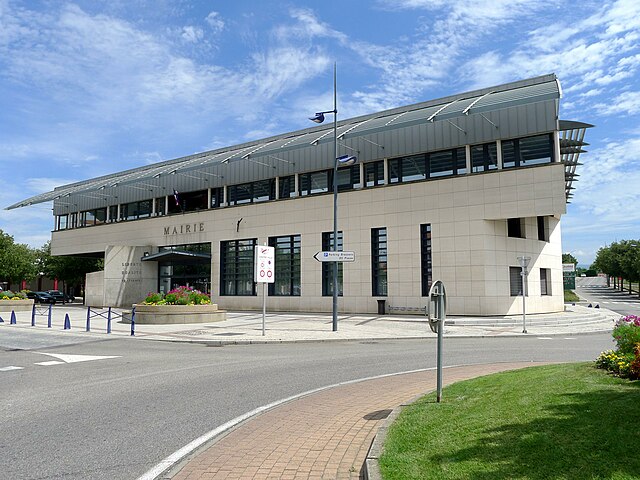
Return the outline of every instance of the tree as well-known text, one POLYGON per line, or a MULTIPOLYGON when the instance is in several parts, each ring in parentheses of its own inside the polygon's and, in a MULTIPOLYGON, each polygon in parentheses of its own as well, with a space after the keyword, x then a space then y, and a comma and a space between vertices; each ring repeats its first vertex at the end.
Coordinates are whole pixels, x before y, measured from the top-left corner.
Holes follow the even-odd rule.
POLYGON ((87 273, 98 271, 103 269, 103 259, 73 256, 52 256, 51 251, 50 242, 47 242, 38 252, 38 262, 44 275, 50 278, 56 278, 72 285, 84 285, 85 277, 87 273))
POLYGON ((567 264, 571 263, 577 266, 578 262, 578 261, 572 254, 568 253, 563 253, 562 256, 562 262, 563 264, 567 264))
POLYGON ((38 275, 38 269, 36 261, 36 251, 24 244, 15 244, 13 237, 0 230, 0 278, 14 284, 18 283, 22 280, 30 281, 38 275))

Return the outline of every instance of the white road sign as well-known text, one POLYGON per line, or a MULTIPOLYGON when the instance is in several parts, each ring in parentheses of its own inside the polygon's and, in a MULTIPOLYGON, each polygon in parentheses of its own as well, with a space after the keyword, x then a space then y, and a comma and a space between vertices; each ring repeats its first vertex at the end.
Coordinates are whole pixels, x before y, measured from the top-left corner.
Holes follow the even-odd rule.
POLYGON ((257 283, 274 283, 275 279, 275 248, 273 247, 256 245, 255 250, 255 278, 257 283))
POLYGON ((349 251, 339 251, 335 252, 331 251, 320 251, 315 254, 314 257, 317 261, 322 262, 355 262, 355 252, 349 251))

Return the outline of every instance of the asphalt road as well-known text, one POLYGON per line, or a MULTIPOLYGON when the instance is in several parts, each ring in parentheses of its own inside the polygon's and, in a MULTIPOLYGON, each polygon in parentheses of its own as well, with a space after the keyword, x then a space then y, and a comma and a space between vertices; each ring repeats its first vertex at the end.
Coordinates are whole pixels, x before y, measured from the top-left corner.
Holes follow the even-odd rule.
MULTIPOLYGON (((79 343, 68 337, 44 340, 40 336, 52 333, 17 329, 3 326, 0 333, 0 479, 135 479, 164 458, 199 436, 236 417, 265 404, 312 389, 358 378, 436 366, 436 340, 284 344, 208 347, 204 345, 156 342, 130 338, 117 338, 79 343), (90 358, 86 356, 102 356, 115 358, 90 358)), ((610 334, 564 337, 446 338, 444 360, 445 365, 506 361, 592 361, 599 352, 612 346, 610 334)))
POLYGON ((638 293, 629 294, 628 289, 622 292, 612 287, 607 287, 606 278, 598 277, 578 277, 576 280, 576 294, 582 299, 591 303, 595 308, 595 304, 624 315, 640 315, 640 298, 638 298, 638 293))

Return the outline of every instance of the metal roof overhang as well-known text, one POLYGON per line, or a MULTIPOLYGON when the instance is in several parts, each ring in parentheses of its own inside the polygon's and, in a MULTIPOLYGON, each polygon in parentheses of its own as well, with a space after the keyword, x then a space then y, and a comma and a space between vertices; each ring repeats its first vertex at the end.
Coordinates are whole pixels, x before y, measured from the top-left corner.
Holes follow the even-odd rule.
POLYGON ((178 261, 183 264, 209 264, 211 261, 211 254, 174 250, 168 250, 141 257, 141 261, 154 261, 159 262, 170 261, 174 262, 178 261))
MULTIPOLYGON (((8 210, 54 200, 54 207, 77 205, 73 197, 82 197, 97 200, 103 200, 108 204, 111 199, 123 198, 134 190, 146 191, 145 196, 163 196, 170 193, 170 187, 179 177, 196 179, 187 172, 197 171, 204 185, 222 184, 222 180, 229 175, 229 163, 243 161, 276 169, 276 165, 290 167, 295 163, 288 156, 299 148, 331 142, 332 125, 322 125, 239 145, 187 156, 59 187, 52 191, 34 196, 4 208, 8 210)), ((362 140, 384 148, 364 136, 377 133, 442 120, 461 130, 452 120, 475 112, 498 128, 483 112, 552 99, 560 98, 561 94, 557 79, 553 73, 543 76, 397 108, 338 122, 338 141, 343 142, 347 139, 362 140)), ((341 147, 354 149, 348 145, 341 143, 341 147)), ((114 203, 123 203, 119 200, 114 203)))

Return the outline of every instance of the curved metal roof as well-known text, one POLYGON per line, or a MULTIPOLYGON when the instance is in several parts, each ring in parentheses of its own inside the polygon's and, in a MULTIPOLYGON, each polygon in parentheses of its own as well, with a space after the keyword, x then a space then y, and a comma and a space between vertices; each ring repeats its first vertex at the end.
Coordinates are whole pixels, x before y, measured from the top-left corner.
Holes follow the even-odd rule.
MULTIPOLYGON (((7 210, 54 200, 54 206, 75 205, 79 203, 78 197, 93 199, 97 205, 101 199, 108 203, 112 199, 121 199, 114 203, 165 195, 178 185, 195 180, 201 186, 217 186, 242 182, 237 180, 248 176, 247 164, 257 170, 252 175, 267 178, 276 175, 288 175, 307 170, 317 159, 311 158, 307 152, 305 161, 298 160, 304 149, 333 142, 333 127, 330 123, 273 137, 187 156, 58 187, 52 191, 40 194, 6 207, 7 210), (240 167, 233 170, 229 169, 230 163, 240 167), (197 170, 198 177, 189 173, 197 170)), ((462 123, 463 119, 477 114, 496 128, 497 124, 487 117, 484 113, 560 98, 561 92, 559 84, 554 74, 543 76, 442 98, 345 120, 339 121, 337 134, 340 148, 358 151, 363 142, 384 150, 376 135, 414 126, 444 121, 466 135, 467 131, 456 122, 462 123)))

